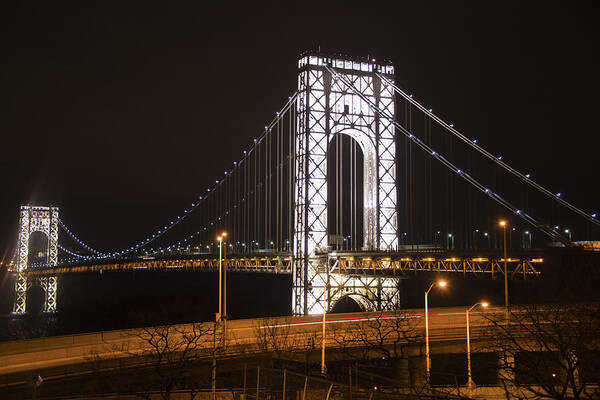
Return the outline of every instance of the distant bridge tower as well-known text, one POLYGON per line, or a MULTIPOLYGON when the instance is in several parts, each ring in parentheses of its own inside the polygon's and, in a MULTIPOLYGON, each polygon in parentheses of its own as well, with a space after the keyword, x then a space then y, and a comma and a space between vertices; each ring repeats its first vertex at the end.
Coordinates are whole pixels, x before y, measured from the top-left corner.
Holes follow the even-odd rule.
POLYGON ((21 206, 20 215, 17 262, 17 276, 15 290, 15 300, 13 313, 18 314, 25 314, 27 293, 31 286, 39 284, 45 292, 44 312, 56 312, 57 276, 52 276, 33 278, 27 276, 26 270, 36 268, 31 263, 32 257, 47 266, 56 266, 58 256, 58 226, 59 208, 52 207, 21 206), (30 245, 31 237, 36 231, 45 235, 44 247, 38 250, 38 254, 30 255, 30 245))
POLYGON ((362 296, 356 303, 371 304, 374 309, 390 309, 398 306, 397 281, 383 278, 369 279, 365 277, 336 277, 337 290, 329 275, 330 258, 321 255, 328 252, 327 165, 328 146, 336 135, 345 134, 353 138, 359 145, 364 157, 363 222, 364 237, 363 250, 378 251, 397 250, 398 238, 397 218, 396 155, 395 127, 386 119, 382 119, 369 107, 368 103, 346 86, 343 81, 329 71, 328 66, 345 79, 380 108, 387 111, 391 116, 395 114, 394 90, 377 76, 378 71, 390 80, 394 81, 394 69, 392 65, 368 60, 358 61, 324 56, 316 54, 303 56, 299 61, 297 113, 298 117, 295 144, 294 222, 293 314, 315 314, 331 308, 333 299, 351 287, 353 291, 347 295, 362 296), (325 289, 327 282, 332 286, 325 305, 325 289), (390 288, 395 294, 385 293, 384 287, 390 288))

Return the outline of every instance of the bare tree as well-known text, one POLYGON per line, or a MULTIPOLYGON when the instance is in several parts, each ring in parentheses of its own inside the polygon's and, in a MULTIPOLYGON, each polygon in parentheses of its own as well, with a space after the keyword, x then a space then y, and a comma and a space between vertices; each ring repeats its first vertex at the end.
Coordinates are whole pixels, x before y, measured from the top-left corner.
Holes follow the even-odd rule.
MULTIPOLYGON (((136 331, 134 336, 142 343, 139 350, 130 350, 130 353, 143 358, 153 375, 151 380, 156 382, 162 399, 170 399, 173 391, 180 390, 190 391, 191 398, 195 397, 197 387, 209 381, 209 376, 198 376, 196 369, 202 361, 208 361, 213 353, 213 347, 215 347, 216 333, 214 327, 210 324, 202 324, 195 323, 183 325, 169 325, 143 328, 136 331)), ((148 388, 154 384, 142 385, 148 388)))
POLYGON ((266 353, 270 353, 280 359, 283 355, 287 354, 310 351, 316 348, 318 343, 317 332, 312 330, 298 331, 292 331, 292 319, 272 318, 266 318, 261 320, 255 325, 254 330, 256 341, 256 345, 259 352, 266 353))
POLYGON ((341 348, 355 359, 367 359, 377 357, 384 357, 390 359, 407 358, 406 349, 418 341, 419 335, 417 328, 417 321, 411 316, 400 312, 393 315, 380 314, 376 316, 352 325, 351 327, 341 325, 334 328, 333 335, 334 339, 341 348))
POLYGON ((520 306, 512 308, 508 314, 503 313, 487 315, 490 326, 488 339, 499 356, 499 383, 504 389, 507 398, 584 399, 600 399, 600 367, 600 309, 598 304, 579 304, 575 305, 540 305, 520 306))

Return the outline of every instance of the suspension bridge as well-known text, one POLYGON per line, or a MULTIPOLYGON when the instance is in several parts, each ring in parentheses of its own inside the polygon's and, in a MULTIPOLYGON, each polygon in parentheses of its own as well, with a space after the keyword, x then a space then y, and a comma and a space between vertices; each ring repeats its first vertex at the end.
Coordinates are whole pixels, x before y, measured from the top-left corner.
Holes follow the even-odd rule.
POLYGON ((318 314, 331 309, 341 298, 352 297, 365 311, 390 310, 399 308, 399 279, 422 273, 442 273, 523 279, 543 275, 543 252, 539 244, 570 247, 589 247, 600 223, 595 213, 581 210, 561 195, 537 183, 529 172, 521 172, 507 163, 506 158, 488 151, 477 140, 468 137, 395 83, 394 67, 390 62, 308 53, 299 58, 297 88, 274 117, 228 170, 170 221, 162 224, 142 240, 122 249, 100 250, 84 241, 60 218, 58 207, 22 206, 13 270, 16 274, 14 313, 25 314, 27 292, 32 285, 41 285, 45 293, 44 311, 57 310, 57 283, 61 274, 137 270, 221 270, 292 274, 291 312, 296 315, 318 314), (565 227, 565 221, 587 234, 587 241, 574 242, 571 229, 565 227), (511 218, 503 229, 498 227, 499 217, 511 218), (216 244, 215 238, 225 230, 228 237, 216 244), (508 246, 510 257, 501 253, 508 246))

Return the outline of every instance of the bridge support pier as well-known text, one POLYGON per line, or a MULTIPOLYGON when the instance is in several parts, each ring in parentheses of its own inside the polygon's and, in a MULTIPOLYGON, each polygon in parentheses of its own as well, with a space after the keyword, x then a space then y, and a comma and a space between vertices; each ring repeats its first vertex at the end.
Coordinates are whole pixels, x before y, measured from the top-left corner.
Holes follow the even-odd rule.
POLYGON ((27 272, 36 268, 35 264, 30 266, 31 259, 29 257, 30 245, 30 236, 35 232, 40 232, 48 238, 41 258, 38 253, 37 257, 44 266, 53 266, 57 265, 58 247, 58 207, 21 206, 17 255, 17 274, 15 286, 15 298, 13 314, 22 314, 26 313, 27 292, 29 288, 37 284, 41 286, 45 293, 43 312, 55 312, 57 307, 56 303, 58 276, 35 278, 28 276, 27 272))
POLYGON ((376 275, 344 273, 332 273, 332 264, 337 261, 328 254, 309 258, 309 285, 303 285, 301 279, 299 286, 295 280, 293 288, 293 304, 295 304, 294 314, 299 315, 305 314, 309 315, 322 314, 324 310, 330 312, 339 300, 349 297, 359 305, 363 311, 371 312, 376 311, 396 310, 400 308, 400 292, 399 287, 400 279, 395 277, 388 277, 376 275), (306 308, 306 313, 301 312, 306 308))
POLYGON ((18 314, 24 314, 26 309, 26 298, 27 294, 28 278, 24 272, 17 272, 15 287, 15 300, 14 304, 13 313, 18 314))
MULTIPOLYGON (((363 168, 363 183, 358 185, 363 191, 363 243, 354 244, 355 249, 386 251, 396 250, 398 246, 396 168, 396 146, 395 127, 385 118, 380 118, 370 107, 368 101, 350 93, 346 80, 357 86, 372 103, 394 116, 395 110, 395 99, 393 88, 388 82, 394 80, 394 67, 390 64, 364 60, 337 59, 317 54, 309 54, 299 59, 298 94, 296 105, 297 118, 294 135, 293 172, 294 219, 293 224, 294 290, 292 308, 295 315, 318 314, 325 311, 343 287, 360 288, 368 302, 375 302, 373 308, 382 310, 395 308, 397 302, 385 299, 389 296, 387 288, 393 285, 393 278, 369 278, 365 275, 355 276, 337 276, 330 282, 333 275, 322 269, 318 253, 328 250, 330 230, 329 232, 328 199, 328 165, 329 145, 336 136, 347 135, 356 141, 364 157, 363 168), (329 282, 332 286, 330 296, 326 296, 323 287, 329 282), (377 291, 376 299, 366 293, 377 291), (382 80, 380 74, 387 75, 387 80, 382 80), (324 305, 325 297, 328 304, 324 305)), ((347 234, 340 226, 338 234, 347 234)))
POLYGON ((43 289, 45 297, 44 296, 43 312, 57 312, 57 292, 58 276, 50 276, 39 278, 30 278, 24 273, 18 273, 15 288, 15 300, 13 312, 15 314, 26 314, 27 291, 32 287, 38 285, 43 289))

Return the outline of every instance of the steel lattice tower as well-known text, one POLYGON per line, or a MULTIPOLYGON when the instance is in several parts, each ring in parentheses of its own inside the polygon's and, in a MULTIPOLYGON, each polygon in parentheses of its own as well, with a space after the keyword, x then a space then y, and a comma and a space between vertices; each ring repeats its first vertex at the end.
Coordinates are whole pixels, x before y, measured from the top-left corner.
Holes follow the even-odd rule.
POLYGON ((15 288, 15 293, 14 314, 24 314, 26 311, 26 303, 27 291, 32 285, 39 284, 43 289, 45 293, 44 312, 55 312, 57 305, 56 301, 57 291, 57 276, 42 277, 33 279, 27 276, 26 270, 32 267, 28 266, 29 250, 29 243, 31 234, 35 232, 40 232, 46 235, 48 239, 47 244, 45 258, 46 262, 45 266, 54 266, 57 264, 58 252, 58 240, 59 208, 52 207, 21 206, 19 228, 17 264, 17 276, 15 288))
MULTIPOLYGON (((313 55, 306 55, 299 60, 297 115, 297 129, 295 133, 294 230, 293 314, 309 314, 320 313, 329 307, 339 290, 328 294, 328 305, 324 304, 324 289, 328 281, 333 286, 329 272, 329 259, 316 254, 327 252, 328 245, 327 184, 327 156, 329 144, 335 135, 345 134, 351 136, 359 145, 364 155, 364 237, 363 250, 396 250, 398 241, 396 170, 395 157, 396 151, 395 130, 391 122, 378 116, 361 97, 355 94, 338 78, 328 71, 327 67, 333 68, 338 74, 348 80, 375 104, 391 115, 395 114, 394 88, 376 75, 380 73, 393 83, 394 77, 393 65, 364 61, 357 61, 313 55)), ((376 290, 379 302, 376 308, 384 309, 396 307, 398 302, 395 293, 390 301, 382 303, 382 287, 389 287, 390 291, 397 292, 397 284, 377 278, 375 282, 365 277, 338 277, 337 284, 347 287, 360 288, 365 293, 376 290)))

